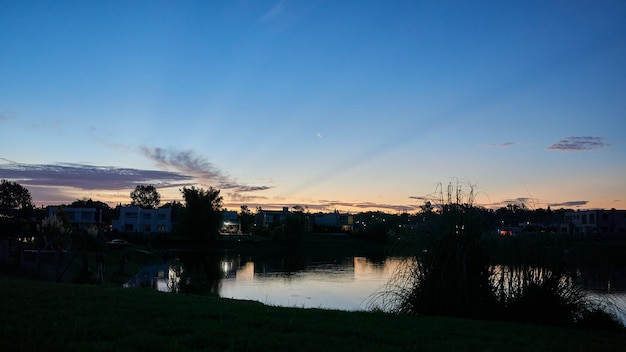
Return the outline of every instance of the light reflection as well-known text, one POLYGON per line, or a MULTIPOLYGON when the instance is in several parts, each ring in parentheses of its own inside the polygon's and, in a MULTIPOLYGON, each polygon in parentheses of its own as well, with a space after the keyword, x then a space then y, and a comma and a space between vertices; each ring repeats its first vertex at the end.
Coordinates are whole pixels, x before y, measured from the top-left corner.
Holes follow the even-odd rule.
MULTIPOLYGON (((373 261, 364 257, 353 257, 327 262, 311 262, 294 271, 284 271, 284 260, 277 263, 260 262, 238 258, 222 260, 216 263, 223 274, 219 291, 221 297, 258 301, 269 305, 348 310, 365 310, 375 294, 381 292, 393 277, 407 272, 407 268, 415 268, 415 258, 386 258, 380 261, 373 261)), ((623 311, 626 311, 626 298, 624 280, 618 280, 613 276, 585 273, 580 270, 574 270, 566 280, 583 279, 587 291, 590 297, 607 298, 623 311)), ((159 264, 147 266, 124 286, 129 287, 152 287, 162 291, 171 292, 177 285, 182 268, 172 264, 159 264)), ((502 280, 503 285, 497 287, 505 292, 514 291, 520 289, 516 285, 520 280, 537 279, 549 274, 544 268, 530 266, 518 267, 496 265, 491 268, 495 282, 502 280)), ((626 320, 622 313, 619 319, 626 320)))
POLYGON ((381 262, 374 262, 364 257, 356 257, 336 263, 314 263, 298 272, 287 275, 281 271, 268 272, 265 266, 258 267, 255 273, 255 263, 247 262, 237 269, 235 276, 222 281, 220 296, 227 298, 254 300, 270 305, 291 306, 307 308, 320 308, 348 310, 362 310, 367 309, 366 303, 368 299, 385 285, 391 276, 401 267, 407 264, 408 259, 402 258, 388 258, 381 262))

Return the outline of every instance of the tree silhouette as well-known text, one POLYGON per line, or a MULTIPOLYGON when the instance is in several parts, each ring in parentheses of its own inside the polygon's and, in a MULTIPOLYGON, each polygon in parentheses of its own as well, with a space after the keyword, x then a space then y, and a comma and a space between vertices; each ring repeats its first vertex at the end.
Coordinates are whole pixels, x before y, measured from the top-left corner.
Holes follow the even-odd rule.
POLYGON ((17 183, 5 180, 0 181, 0 208, 27 209, 32 209, 34 206, 32 202, 32 198, 29 191, 25 188, 17 183))
POLYGON ((181 225, 182 235, 186 237, 191 241, 197 244, 207 244, 217 238, 222 224, 222 198, 219 190, 210 187, 206 190, 192 186, 191 188, 183 187, 181 190, 185 203, 181 225))
POLYGON ((247 205, 241 205, 240 207, 239 220, 240 218, 241 229, 243 233, 250 233, 252 230, 254 223, 254 215, 247 205))
POLYGON ((154 209, 159 205, 160 201, 160 195, 154 186, 150 185, 146 186, 142 185, 137 185, 134 191, 130 192, 131 202, 131 206, 138 206, 142 208, 149 209, 154 209))

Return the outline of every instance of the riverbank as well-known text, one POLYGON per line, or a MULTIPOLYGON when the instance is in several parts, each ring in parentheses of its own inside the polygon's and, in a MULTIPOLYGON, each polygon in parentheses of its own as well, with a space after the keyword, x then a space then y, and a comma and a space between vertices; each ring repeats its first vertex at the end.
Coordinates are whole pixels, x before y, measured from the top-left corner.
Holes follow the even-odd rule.
POLYGON ((240 253, 253 253, 257 254, 262 253, 268 254, 289 252, 318 257, 318 258, 344 256, 364 256, 373 257, 385 255, 387 248, 386 244, 367 239, 360 238, 344 234, 318 234, 313 233, 302 235, 299 241, 291 242, 275 242, 265 237, 257 236, 220 236, 219 240, 215 243, 216 248, 220 250, 233 251, 240 253))
POLYGON ((3 350, 122 351, 138 350, 161 351, 202 351, 206 350, 231 351, 278 351, 293 350, 304 351, 335 350, 388 351, 412 350, 429 351, 473 350, 480 351, 550 351, 557 350, 580 351, 621 351, 626 343, 626 334, 601 331, 497 322, 489 322, 444 318, 395 315, 376 312, 350 312, 310 309, 271 307, 255 302, 230 300, 213 297, 161 293, 150 290, 127 290, 109 286, 64 284, 10 277, 2 277, 0 297, 4 303, 0 320, 3 350))

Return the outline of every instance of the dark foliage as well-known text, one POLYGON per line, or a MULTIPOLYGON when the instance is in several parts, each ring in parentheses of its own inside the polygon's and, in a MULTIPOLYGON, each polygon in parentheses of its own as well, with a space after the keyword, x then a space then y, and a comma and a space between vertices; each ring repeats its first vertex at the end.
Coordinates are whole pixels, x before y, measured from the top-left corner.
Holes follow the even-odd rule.
POLYGON ((160 194, 154 186, 150 185, 137 185, 134 190, 130 193, 131 203, 132 206, 136 206, 147 209, 153 209, 157 207, 160 203, 160 194))
POLYGON ((402 313, 425 315, 438 315, 480 319, 493 319, 557 325, 597 326, 612 329, 623 329, 618 320, 588 298, 572 276, 565 271, 565 243, 556 237, 529 238, 523 241, 506 238, 486 236, 489 220, 485 220, 484 212, 471 205, 472 193, 467 195, 468 203, 460 202, 460 187, 456 191, 456 202, 451 201, 453 187, 448 187, 448 203, 440 205, 439 225, 430 240, 420 244, 431 244, 420 250, 413 264, 401 270, 378 299, 373 301, 379 308, 402 313), (503 249, 511 256, 506 265, 494 265, 492 261, 498 251, 503 249), (507 241, 504 246, 500 241, 507 241))
POLYGON ((472 207, 456 205, 445 208, 445 220, 441 224, 441 237, 437 239, 432 248, 423 255, 418 263, 419 267, 415 272, 413 287, 406 298, 402 302, 400 310, 405 312, 417 314, 440 315, 474 318, 484 318, 485 312, 492 311, 495 301, 490 283, 489 260, 478 239, 483 230, 476 219, 472 207))
POLYGON ((219 264, 218 254, 212 251, 202 251, 200 252, 181 253, 177 262, 173 264, 178 280, 171 283, 172 289, 177 292, 188 294, 209 295, 214 295, 218 294, 222 275, 219 264))
POLYGON ((31 209, 34 207, 30 193, 26 188, 15 182, 8 181, 4 179, 0 181, 0 209, 31 209))
POLYGON ((202 188, 191 187, 182 187, 181 192, 185 202, 185 206, 182 210, 181 219, 179 230, 181 235, 194 244, 205 245, 215 240, 219 234, 222 220, 222 198, 219 190, 210 187, 206 190, 202 188))

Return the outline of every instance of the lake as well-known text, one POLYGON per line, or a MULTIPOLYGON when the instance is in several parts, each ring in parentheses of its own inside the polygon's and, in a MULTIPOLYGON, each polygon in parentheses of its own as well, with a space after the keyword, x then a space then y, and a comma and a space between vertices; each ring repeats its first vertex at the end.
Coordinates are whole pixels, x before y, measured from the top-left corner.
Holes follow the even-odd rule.
MULTIPOLYGON (((298 255, 288 254, 257 257, 226 253, 210 260, 217 276, 215 286, 219 297, 257 301, 270 305, 291 307, 335 309, 351 311, 371 309, 376 295, 384 290, 389 281, 398 270, 415 259, 399 257, 379 257, 353 256, 317 259, 298 255)), ((626 309, 626 268, 595 269, 577 270, 575 274, 580 278, 586 293, 595 299, 609 301, 621 309, 619 317, 626 326, 626 317, 623 313, 626 309)), ((172 283, 177 281, 180 274, 175 261, 147 266, 124 286, 127 287, 146 286, 167 292, 172 291, 172 283)))

